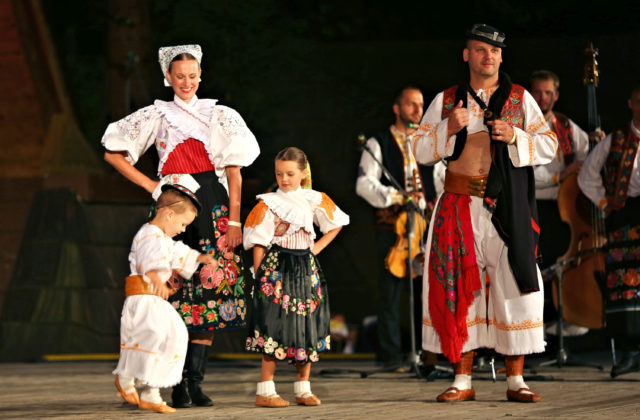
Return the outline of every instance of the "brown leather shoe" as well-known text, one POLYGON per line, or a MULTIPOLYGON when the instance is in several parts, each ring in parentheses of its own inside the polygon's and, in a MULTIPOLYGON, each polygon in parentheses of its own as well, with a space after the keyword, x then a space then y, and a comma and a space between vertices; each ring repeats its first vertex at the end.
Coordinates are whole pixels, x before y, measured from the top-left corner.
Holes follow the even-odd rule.
POLYGON ((165 414, 172 413, 176 412, 176 409, 167 405, 165 401, 163 401, 160 403, 154 403, 142 400, 139 401, 138 408, 146 410, 154 411, 165 414))
POLYGON ((321 405, 321 401, 316 395, 312 394, 304 394, 307 396, 300 397, 296 397, 296 402, 298 405, 311 406, 316 406, 321 405))
POLYGON ((537 402, 541 401, 541 397, 537 394, 528 388, 521 388, 517 391, 507 390, 507 399, 510 401, 528 403, 537 402))
POLYGON ((123 390, 119 382, 118 376, 116 376, 115 381, 115 385, 118 391, 118 395, 122 397, 128 404, 138 405, 140 401, 138 393, 134 385, 129 386, 126 390, 123 390))
POLYGON ((285 407, 289 406, 289 402, 283 399, 277 394, 271 394, 274 396, 264 396, 256 395, 255 405, 261 407, 278 408, 285 407))
POLYGON ((475 400, 475 391, 473 388, 466 390, 460 390, 455 387, 450 387, 441 394, 437 396, 437 402, 451 402, 464 401, 475 400))

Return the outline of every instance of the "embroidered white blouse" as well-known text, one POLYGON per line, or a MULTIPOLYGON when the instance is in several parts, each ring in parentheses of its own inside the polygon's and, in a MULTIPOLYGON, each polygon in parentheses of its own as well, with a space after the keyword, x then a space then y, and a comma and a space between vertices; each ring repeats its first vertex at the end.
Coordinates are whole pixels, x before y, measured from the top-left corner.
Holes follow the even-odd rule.
POLYGON ((185 278, 190 278, 197 268, 199 264, 197 260, 199 253, 180 241, 175 241, 164 233, 160 228, 152 224, 146 223, 140 229, 134 237, 129 255, 130 269, 132 275, 141 275, 146 281, 150 282, 143 274, 153 270, 157 271, 160 278, 163 282, 169 279, 173 270, 176 270, 179 274, 185 278))
POLYGON ((172 102, 156 100, 154 104, 141 109, 116 122, 109 124, 102 139, 102 144, 108 151, 125 152, 127 161, 133 165, 155 143, 159 158, 158 175, 160 175, 170 153, 181 143, 190 137, 202 142, 221 182, 226 186, 226 178, 224 170, 225 166, 248 166, 255 160, 260 151, 255 137, 246 125, 239 113, 228 107, 217 104, 217 100, 193 98, 188 104, 176 96, 172 102))
MULTIPOLYGON (((525 90, 522 101, 525 124, 525 130, 515 127, 516 139, 514 144, 508 146, 509 157, 514 167, 519 167, 546 164, 554 158, 557 147, 556 135, 549 128, 537 104, 529 92, 525 90)), ((442 112, 444 92, 440 92, 431 103, 422 120, 419 128, 414 138, 414 154, 418 162, 425 164, 431 164, 453 155, 457 135, 447 136, 447 129, 448 119, 441 119, 442 112)), ((488 128, 483 122, 483 111, 468 92, 467 100, 469 115, 468 134, 473 134, 479 132, 488 132, 488 128)), ((480 89, 476 93, 483 102, 488 103, 496 88, 486 90, 480 89)))
MULTIPOLYGON (((604 140, 600 141, 596 147, 590 152, 581 168, 578 178, 578 184, 583 193, 595 204, 602 210, 605 208, 607 203, 605 189, 600 171, 604 166, 610 150, 611 144, 612 134, 609 134, 604 140)), ((636 197, 640 195, 640 153, 636 153, 630 178, 627 194, 630 197, 636 197)), ((631 121, 630 126, 633 132, 636 136, 640 136, 640 131, 631 121)))
POLYGON ((349 216, 336 206, 334 202, 325 194, 314 190, 298 188, 297 190, 285 192, 279 189, 273 193, 262 194, 257 196, 260 201, 254 208, 245 223, 243 238, 243 243, 246 250, 258 245, 269 247, 274 244, 291 249, 308 249, 313 247, 315 237, 314 224, 318 225, 323 234, 338 227, 349 224, 349 216))
MULTIPOLYGON (((559 146, 557 152, 552 160, 548 164, 542 165, 536 165, 534 168, 534 174, 536 189, 536 199, 557 200, 560 173, 564 170, 566 166, 561 148, 559 146)), ((588 153, 589 145, 588 134, 577 125, 576 123, 569 119, 570 128, 572 137, 574 157, 574 161, 584 161, 588 153)), ((553 113, 552 116, 547 122, 550 130, 558 121, 553 113)))

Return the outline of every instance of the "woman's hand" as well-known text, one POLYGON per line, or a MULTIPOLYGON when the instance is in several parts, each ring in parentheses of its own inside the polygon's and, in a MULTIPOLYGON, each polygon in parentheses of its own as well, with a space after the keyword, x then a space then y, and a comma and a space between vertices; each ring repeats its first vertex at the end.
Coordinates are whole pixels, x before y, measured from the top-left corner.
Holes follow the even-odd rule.
POLYGON ((227 250, 227 252, 233 252, 234 249, 242 243, 242 231, 241 227, 228 225, 226 234, 225 235, 227 250))

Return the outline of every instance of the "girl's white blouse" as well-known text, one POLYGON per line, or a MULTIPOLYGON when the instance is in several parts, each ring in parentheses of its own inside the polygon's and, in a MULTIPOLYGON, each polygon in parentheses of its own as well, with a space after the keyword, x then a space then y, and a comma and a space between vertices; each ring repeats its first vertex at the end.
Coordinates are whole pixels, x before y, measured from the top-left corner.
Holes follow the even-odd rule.
MULTIPOLYGON (((245 225, 243 240, 244 247, 248 250, 256 245, 269 247, 273 244, 292 249, 307 249, 313 247, 315 237, 314 224, 318 225, 319 229, 323 234, 338 227, 349 224, 349 216, 336 206, 334 202, 325 194, 314 190, 299 188, 295 191, 285 192, 279 189, 273 193, 262 194, 257 196, 268 209, 261 220, 254 226, 245 225)), ((263 204, 258 204, 252 212, 263 204)))
POLYGON ((154 143, 159 156, 158 175, 160 175, 169 155, 177 146, 188 138, 192 138, 202 142, 221 182, 226 185, 224 167, 229 166, 248 166, 255 160, 260 151, 255 137, 246 125, 239 113, 228 107, 216 104, 218 100, 198 99, 195 95, 188 105, 175 95, 172 102, 156 100, 154 104, 141 109, 116 122, 109 124, 102 140, 102 144, 107 150, 115 152, 124 152, 128 162, 134 165, 138 160, 154 143))

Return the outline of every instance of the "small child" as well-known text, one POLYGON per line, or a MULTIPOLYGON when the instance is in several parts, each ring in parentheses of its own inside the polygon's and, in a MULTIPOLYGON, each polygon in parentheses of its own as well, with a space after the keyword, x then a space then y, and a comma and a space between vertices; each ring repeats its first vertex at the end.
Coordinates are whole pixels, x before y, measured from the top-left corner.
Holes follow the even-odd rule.
POLYGON ((200 185, 189 175, 173 175, 162 180, 164 184, 155 190, 161 193, 157 199, 155 215, 151 221, 143 225, 134 237, 129 256, 131 274, 126 280, 125 292, 126 296, 121 316, 121 348, 118 366, 113 372, 116 376, 115 385, 121 397, 130 404, 136 404, 139 408, 164 413, 171 413, 177 411, 165 403, 159 393, 159 388, 172 386, 180 382, 188 343, 188 334, 185 324, 175 309, 167 300, 172 291, 167 283, 174 270, 184 277, 189 278, 201 263, 217 265, 217 261, 210 256, 201 254, 180 242, 170 239, 182 232, 196 217, 200 205, 194 194, 200 185), (135 387, 134 380, 145 386, 139 396, 135 387))
POLYGON ((349 224, 349 217, 337 207, 327 195, 310 189, 301 189, 301 184, 310 186, 308 163, 304 152, 294 147, 288 147, 277 154, 275 161, 275 172, 279 189, 275 192, 256 196, 260 200, 246 220, 243 240, 245 249, 253 248, 254 271, 256 281, 253 294, 253 309, 249 322, 249 335, 246 342, 247 351, 263 352, 261 375, 261 381, 257 385, 256 406, 267 407, 286 407, 290 403, 277 395, 273 381, 277 360, 287 360, 296 365, 297 381, 293 384, 297 404, 311 406, 320 405, 321 401, 311 392, 309 379, 311 363, 318 361, 318 353, 330 348, 329 328, 330 316, 326 281, 316 256, 334 239, 344 225, 349 224), (319 226, 324 235, 315 243, 314 222, 319 226))

